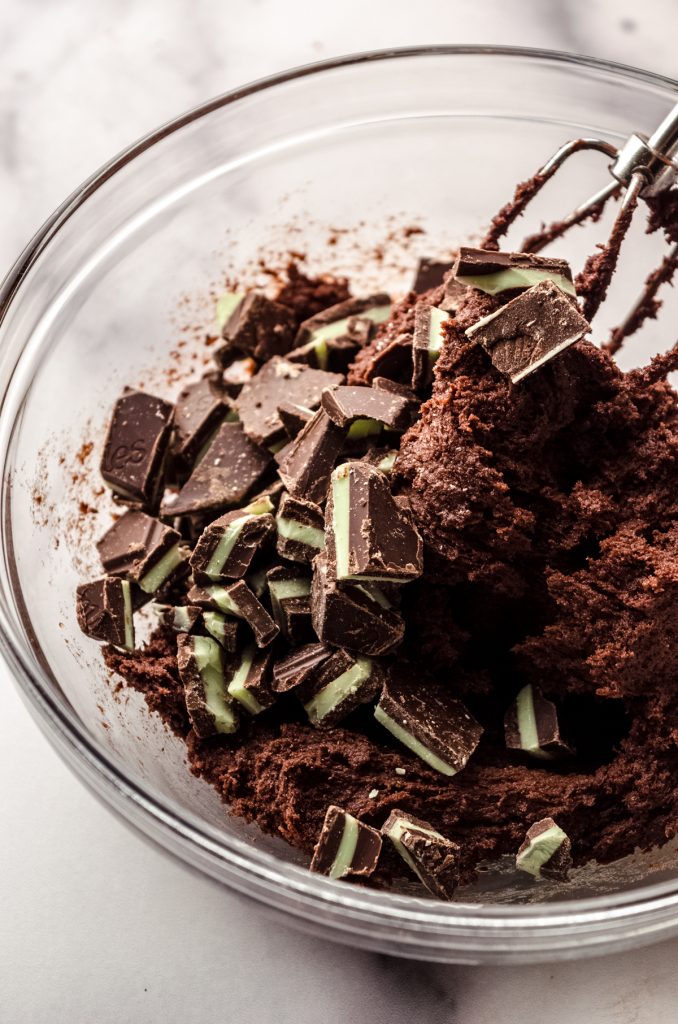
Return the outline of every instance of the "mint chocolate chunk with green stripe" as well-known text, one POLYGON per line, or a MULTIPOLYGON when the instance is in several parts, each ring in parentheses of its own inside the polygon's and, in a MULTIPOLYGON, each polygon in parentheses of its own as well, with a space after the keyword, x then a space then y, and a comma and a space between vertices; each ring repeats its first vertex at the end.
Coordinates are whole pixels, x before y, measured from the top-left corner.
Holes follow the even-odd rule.
POLYGON ((413 365, 412 386, 418 393, 430 387, 433 379, 433 368, 442 350, 446 336, 445 328, 452 318, 450 314, 441 309, 431 306, 418 306, 415 313, 415 324, 413 338, 413 365))
POLYGON ((478 745, 483 729, 467 710, 461 702, 450 696, 448 689, 422 676, 421 672, 401 664, 390 670, 375 711, 375 718, 398 741, 436 771, 445 775, 452 776, 462 769, 478 745))
MULTIPOLYGON (((215 357, 222 366, 227 366, 236 354, 248 355, 261 363, 275 355, 285 354, 293 344, 295 316, 287 307, 270 299, 261 292, 251 292, 238 302, 233 302, 222 328, 223 346, 216 351, 215 357)), ((226 311, 224 307, 222 318, 226 311)))
POLYGON ((275 639, 279 632, 279 628, 273 621, 268 612, 243 580, 226 586, 220 585, 194 586, 188 591, 187 599, 191 603, 207 609, 215 609, 226 615, 244 620, 253 632, 257 646, 264 648, 275 639))
POLYGON ((382 834, 390 839, 398 853, 432 895, 445 900, 452 898, 459 881, 459 846, 434 829, 432 825, 401 810, 394 810, 381 828, 382 834))
POLYGON ((504 722, 506 746, 510 749, 521 751, 533 758, 543 760, 552 760, 573 755, 572 749, 561 739, 557 710, 555 704, 541 695, 532 685, 528 684, 520 690, 515 700, 506 713, 504 722))
POLYGON ((391 299, 386 293, 378 293, 362 298, 351 298, 321 311, 303 322, 300 326, 295 339, 295 349, 313 342, 319 348, 323 344, 346 335, 350 331, 349 321, 355 317, 369 320, 378 325, 386 321, 391 315, 391 299))
POLYGON ((103 567, 109 574, 122 576, 136 583, 145 594, 155 595, 188 570, 189 550, 183 545, 180 533, 162 522, 138 510, 130 509, 121 516, 98 541, 97 546, 103 567))
POLYGON ((412 423, 418 409, 418 403, 413 399, 403 394, 374 387, 341 386, 323 392, 321 406, 334 423, 341 428, 349 428, 348 439, 357 439, 358 431, 351 432, 351 428, 358 424, 379 424, 379 432, 384 429, 401 432, 407 430, 412 423))
POLYGON ((545 877, 560 881, 567 880, 569 871, 572 866, 571 843, 569 838, 562 828, 560 828, 552 818, 548 817, 532 825, 528 830, 524 841, 520 847, 516 856, 516 868, 532 875, 536 878, 545 877))
POLYGON ((349 876, 367 878, 375 871, 383 844, 379 832, 335 805, 330 805, 327 811, 321 832, 315 847, 310 867, 311 871, 326 875, 334 880, 349 876))
POLYGON ((288 692, 301 685, 313 676, 333 654, 333 649, 321 643, 310 643, 302 646, 293 651, 286 657, 276 662, 273 668, 273 689, 279 693, 288 692))
POLYGON ((405 631, 404 620, 393 607, 381 587, 371 583, 338 584, 332 577, 325 557, 319 556, 315 559, 311 601, 313 627, 318 638, 325 643, 346 648, 355 652, 371 656, 385 655, 396 650, 403 640, 405 631))
POLYGON ((266 541, 275 534, 275 521, 272 515, 265 513, 259 514, 240 509, 225 514, 208 525, 201 535, 191 557, 191 565, 196 582, 221 582, 231 579, 241 578, 247 574, 254 556, 265 547, 266 541))
POLYGON ((129 581, 116 577, 108 577, 78 586, 76 593, 76 611, 78 624, 83 633, 93 639, 132 651, 135 645, 131 586, 129 581))
POLYGON ((177 643, 177 661, 180 677, 183 685, 187 710, 195 732, 201 739, 221 733, 232 733, 237 729, 238 721, 227 686, 222 648, 215 640, 209 637, 180 634, 177 643))
POLYGON ((294 645, 302 643, 312 638, 310 597, 311 591, 311 578, 303 569, 295 567, 277 566, 267 572, 267 581, 273 615, 275 621, 284 636, 294 645))
POLYGON ((410 511, 392 496, 387 476, 366 462, 348 462, 339 466, 332 474, 330 494, 326 510, 327 555, 329 568, 338 581, 405 583, 420 576, 423 570, 423 544, 410 511))
POLYGON ((383 683, 383 673, 378 663, 372 659, 340 649, 336 651, 311 674, 297 691, 311 724, 317 727, 329 727, 340 721, 357 707, 374 699, 379 692, 383 683))
POLYGON ((294 562, 310 563, 313 559, 325 546, 324 517, 322 510, 317 504, 284 493, 281 499, 276 516, 277 550, 281 556, 294 562))
POLYGON ((240 620, 233 618, 213 609, 203 609, 202 614, 202 623, 206 632, 216 640, 228 653, 235 653, 238 649, 238 644, 240 632, 240 620))
POLYGON ((169 607, 163 608, 163 620, 167 626, 175 632, 180 633, 192 633, 201 625, 202 617, 202 609, 196 605, 180 605, 182 606, 169 607))
POLYGON ((252 715, 257 715, 275 702, 276 696, 271 687, 271 677, 273 652, 271 648, 259 652, 254 646, 249 646, 240 654, 227 687, 228 694, 252 715))
POLYGON ((530 253, 502 252, 465 247, 461 247, 451 273, 455 280, 464 285, 476 288, 492 296, 529 288, 545 280, 551 281, 567 294, 576 296, 571 268, 566 260, 530 253))

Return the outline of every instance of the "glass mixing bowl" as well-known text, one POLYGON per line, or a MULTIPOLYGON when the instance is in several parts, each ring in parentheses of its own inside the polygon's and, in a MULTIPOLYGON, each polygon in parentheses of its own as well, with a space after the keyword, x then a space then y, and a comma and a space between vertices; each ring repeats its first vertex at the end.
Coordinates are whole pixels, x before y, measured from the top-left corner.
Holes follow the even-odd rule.
MULTIPOLYGON (((114 693, 96 646, 78 633, 72 596, 78 581, 97 572, 93 541, 109 521, 110 499, 96 494, 102 426, 123 385, 140 382, 171 397, 177 388, 177 369, 201 371, 204 334, 210 328, 213 293, 228 275, 243 272, 254 281, 262 254, 277 264, 286 250, 304 250, 311 268, 359 273, 363 288, 385 284, 406 291, 417 255, 440 255, 477 233, 523 178, 568 137, 592 133, 617 143, 634 130, 653 129, 675 100, 676 82, 609 64, 536 51, 438 47, 360 55, 282 74, 213 100, 153 133, 110 162, 61 206, 32 241, 5 280, 0 297, 0 454, 2 462, 0 621, 4 654, 32 713, 58 752, 107 805, 157 844, 225 885, 268 906, 277 916, 321 936, 395 954, 449 962, 513 961, 575 957, 642 944, 678 931, 678 871, 673 850, 629 858, 617 866, 583 868, 567 888, 542 888, 491 875, 449 905, 398 893, 374 892, 309 874, 295 851, 228 816, 213 790, 188 774, 181 745, 133 692, 114 693)), ((605 162, 597 155, 579 157, 545 193, 530 220, 565 212, 606 179, 605 162)), ((638 227, 602 323, 619 315, 621 300, 634 293, 656 254, 638 227)), ((606 228, 601 224, 576 231, 558 250, 578 264, 606 228)), ((663 331, 655 324, 623 359, 640 362, 663 346, 663 331)))

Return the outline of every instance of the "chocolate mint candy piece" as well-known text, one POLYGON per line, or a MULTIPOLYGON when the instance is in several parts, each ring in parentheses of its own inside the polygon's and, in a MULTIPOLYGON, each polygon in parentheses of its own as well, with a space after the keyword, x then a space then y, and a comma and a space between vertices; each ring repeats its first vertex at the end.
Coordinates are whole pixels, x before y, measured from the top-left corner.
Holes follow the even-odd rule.
POLYGON ((413 338, 413 367, 412 386, 417 390, 422 390, 430 386, 433 378, 433 368, 442 350, 445 338, 445 326, 452 318, 450 314, 436 307, 427 307, 423 306, 417 308, 415 315, 415 326, 413 338))
POLYGON ((387 476, 391 476, 393 472, 398 454, 397 449, 374 448, 366 453, 361 459, 387 476))
POLYGON ((378 831, 365 824, 335 805, 331 805, 327 811, 322 829, 315 848, 309 870, 337 879, 349 876, 360 877, 368 877, 375 871, 381 851, 382 840, 378 831))
POLYGON ((233 310, 222 330, 222 335, 225 340, 224 346, 216 352, 216 358, 224 366, 228 364, 230 354, 234 351, 250 356, 258 362, 263 362, 273 356, 286 353, 292 345, 294 326, 294 316, 288 308, 269 299, 264 294, 253 292, 244 298, 233 310))
POLYGON ((284 458, 279 464, 279 474, 287 490, 295 496, 319 504, 325 501, 333 467, 343 447, 346 432, 335 425, 323 410, 319 410, 288 448, 284 458))
POLYGON ((510 378, 513 383, 517 383, 584 336, 590 329, 590 325, 581 314, 575 304, 558 286, 547 280, 528 289, 493 313, 480 320, 466 331, 467 337, 480 343, 489 354, 495 367, 510 378))
POLYGON ((364 462, 349 462, 341 465, 332 473, 330 495, 326 511, 326 527, 328 562, 338 581, 387 581, 402 583, 418 578, 423 570, 423 544, 408 508, 401 505, 392 496, 387 479, 380 471, 364 462))
POLYGON ((304 708, 312 725, 319 727, 329 727, 346 717, 355 708, 374 699, 379 692, 383 683, 383 674, 377 663, 370 658, 359 655, 353 655, 344 650, 338 650, 307 678, 300 688, 299 694, 304 704, 304 708))
POLYGON ((278 412, 278 406, 284 401, 296 403, 308 409, 315 409, 319 404, 324 389, 336 387, 342 383, 344 376, 293 363, 286 359, 275 357, 264 364, 254 378, 243 387, 236 401, 236 406, 246 434, 258 444, 269 446, 284 437, 283 424, 278 412))
POLYGON ((310 626, 310 605, 311 579, 301 571, 290 567, 275 567, 267 572, 267 580, 273 614, 274 619, 284 635, 288 635, 289 624, 289 612, 294 611, 296 619, 299 615, 307 616, 310 626))
POLYGON ((213 609, 202 610, 202 622, 206 631, 228 652, 233 653, 238 650, 239 624, 238 620, 224 615, 213 609))
POLYGON ((338 585, 330 579, 326 560, 318 556, 314 563, 314 572, 311 601, 311 608, 313 628, 321 641, 368 655, 375 656, 390 653, 400 645, 404 636, 404 621, 392 607, 390 602, 382 590, 371 584, 338 585))
POLYGON ((292 646, 304 644, 315 639, 312 623, 311 607, 309 596, 299 598, 293 598, 283 602, 281 608, 282 622, 281 631, 292 646))
POLYGON ((420 294, 442 285, 446 274, 452 269, 452 263, 445 261, 439 261, 429 258, 422 258, 419 262, 413 283, 412 290, 418 294, 420 294))
POLYGON ((219 331, 221 332, 233 313, 245 298, 245 292, 226 292, 217 299, 215 310, 215 318, 219 331))
POLYGON ((227 688, 229 695, 243 706, 250 714, 257 715, 275 702, 276 697, 271 688, 271 674, 272 650, 258 651, 253 645, 243 651, 236 668, 232 675, 227 688))
POLYGON ((283 557, 293 561, 311 563, 313 559, 325 546, 324 517, 321 509, 316 504, 284 494, 281 500, 276 517, 277 541, 277 551, 283 557))
POLYGON ((384 323, 389 317, 391 312, 391 301, 389 296, 384 293, 378 293, 363 299, 349 299, 323 310, 300 325, 295 341, 295 348, 312 343, 317 346, 319 366, 322 365, 322 346, 330 340, 345 336, 349 331, 349 322, 354 316, 369 320, 376 324, 384 323))
POLYGON ((178 633, 193 633, 201 623, 202 619, 202 611, 201 607, 190 605, 163 608, 163 619, 166 625, 174 631, 178 633))
POLYGON ((101 475, 117 496, 149 508, 155 505, 162 488, 163 468, 170 440, 173 414, 173 408, 171 404, 152 395, 127 388, 116 404, 106 438, 101 465, 101 475))
POLYGON ((392 391, 381 390, 373 387, 341 386, 323 392, 321 404, 323 409, 334 423, 341 428, 355 426, 357 422, 371 421, 393 431, 405 431, 410 426, 417 411, 418 403, 392 391))
POLYGON ((231 733, 236 732, 238 721, 231 699, 227 692, 222 649, 216 641, 208 637, 180 634, 177 643, 177 661, 180 677, 183 685, 187 710, 195 732, 201 739, 220 733, 231 733))
POLYGON ((182 390, 177 400, 175 408, 173 453, 186 465, 192 465, 201 450, 222 421, 229 415, 230 408, 213 381, 208 378, 203 378, 197 382, 189 385, 182 390))
POLYGON ((555 822, 552 818, 548 817, 534 824, 528 829, 525 839, 516 856, 516 868, 538 878, 542 876, 560 881, 566 881, 572 864, 571 845, 569 837, 555 822))
POLYGON ((410 381, 412 376, 412 336, 404 333, 386 343, 375 352, 365 374, 367 380, 371 382, 377 377, 382 377, 400 381, 410 381))
POLYGON ((225 614, 244 620, 253 631, 257 646, 266 647, 278 635, 279 630, 266 610, 244 581, 240 580, 228 586, 211 585, 203 587, 195 586, 187 593, 189 602, 208 609, 215 608, 225 614))
POLYGON ((394 810, 381 829, 382 834, 390 839, 399 854, 432 894, 441 899, 451 899, 459 881, 459 846, 442 835, 428 823, 400 810, 394 810))
POLYGON ((560 736, 557 712, 554 704, 545 698, 529 684, 521 689, 505 716, 505 739, 507 748, 522 751, 534 758, 545 760, 551 760, 572 754, 572 750, 562 740, 560 736))
POLYGON ((132 595, 129 581, 116 577, 109 577, 78 586, 76 593, 76 611, 78 624, 83 633, 93 639, 132 651, 134 647, 134 633, 132 595))
POLYGON ((257 363, 250 357, 245 357, 247 358, 234 360, 223 371, 221 375, 221 383, 226 394, 232 398, 236 398, 244 385, 253 378, 257 371, 257 363))
POLYGON ((271 464, 271 454, 254 443, 244 433, 240 424, 232 423, 223 423, 190 477, 174 501, 163 502, 161 514, 167 516, 203 514, 209 512, 217 512, 229 506, 241 505, 248 494, 261 480, 271 464))
POLYGON ((294 651, 284 659, 276 663, 273 668, 273 689, 278 693, 291 691, 305 682, 333 655, 332 649, 321 643, 309 643, 294 651))
POLYGON ((242 509, 227 513, 214 521, 205 528, 191 556, 191 565, 196 582, 208 581, 217 582, 245 576, 256 553, 261 550, 265 542, 275 531, 275 521, 272 515, 252 513, 242 509))
POLYGON ((509 253, 462 247, 453 267, 453 277, 464 285, 476 288, 490 295, 496 295, 506 291, 524 290, 546 280, 551 281, 567 294, 576 296, 571 269, 565 260, 528 253, 509 253))
POLYGON ((445 775, 452 776, 462 769, 477 746, 483 731, 481 727, 460 702, 450 696, 447 690, 425 681, 419 676, 402 668, 390 674, 375 710, 375 719, 396 738, 431 767, 445 775))
POLYGON ((375 330, 375 322, 366 318, 355 316, 347 318, 345 333, 335 337, 319 337, 315 340, 311 340, 290 352, 288 357, 291 362, 305 363, 310 366, 345 374, 360 349, 368 344, 375 330))
POLYGON ((314 411, 298 404, 283 402, 278 407, 278 415, 289 440, 294 440, 314 415, 314 411))
POLYGON ((181 544, 181 536, 177 531, 140 511, 131 508, 111 527, 96 544, 104 569, 111 574, 123 576, 133 581, 147 594, 155 594, 188 568, 189 550, 181 544))

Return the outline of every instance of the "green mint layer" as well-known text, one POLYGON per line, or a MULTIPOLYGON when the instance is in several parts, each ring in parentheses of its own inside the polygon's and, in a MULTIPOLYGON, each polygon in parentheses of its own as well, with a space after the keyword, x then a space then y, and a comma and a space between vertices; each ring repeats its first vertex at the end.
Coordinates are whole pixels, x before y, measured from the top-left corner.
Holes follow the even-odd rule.
POLYGON ((202 680, 205 704, 207 710, 213 718, 217 732, 222 733, 233 733, 237 727, 237 721, 229 704, 222 667, 220 648, 216 641, 207 637, 195 636, 193 640, 193 648, 196 664, 202 680))

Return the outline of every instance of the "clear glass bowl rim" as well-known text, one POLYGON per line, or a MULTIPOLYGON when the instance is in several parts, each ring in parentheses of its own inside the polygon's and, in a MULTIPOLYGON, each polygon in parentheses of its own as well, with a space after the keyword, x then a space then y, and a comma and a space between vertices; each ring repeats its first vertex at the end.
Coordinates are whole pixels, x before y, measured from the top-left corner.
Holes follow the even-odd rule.
MULTIPOLYGON (((363 946, 426 959, 457 960, 455 950, 476 962, 569 957, 621 948, 663 937, 678 928, 678 880, 650 884, 627 891, 552 904, 510 905, 442 904, 436 901, 370 891, 332 881, 281 860, 237 838, 222 834, 163 795, 155 794, 126 775, 82 725, 36 665, 27 643, 12 623, 6 595, 0 592, 0 646, 22 695, 53 746, 87 786, 131 824, 172 853, 237 890, 297 919, 308 930, 363 946)), ((678 82, 665 76, 606 60, 545 49, 475 45, 439 45, 375 50, 316 62, 260 79, 215 97, 155 129, 116 155, 78 187, 49 217, 26 246, 0 285, 0 328, 26 276, 64 224, 111 177, 164 138, 220 108, 292 80, 365 63, 431 56, 498 58, 583 68, 677 94, 678 82)), ((8 485, 3 477, 3 521, 9 517, 8 485)), ((0 397, 0 417, 11 375, 0 397)), ((2 552, 6 567, 9 553, 2 552)))

